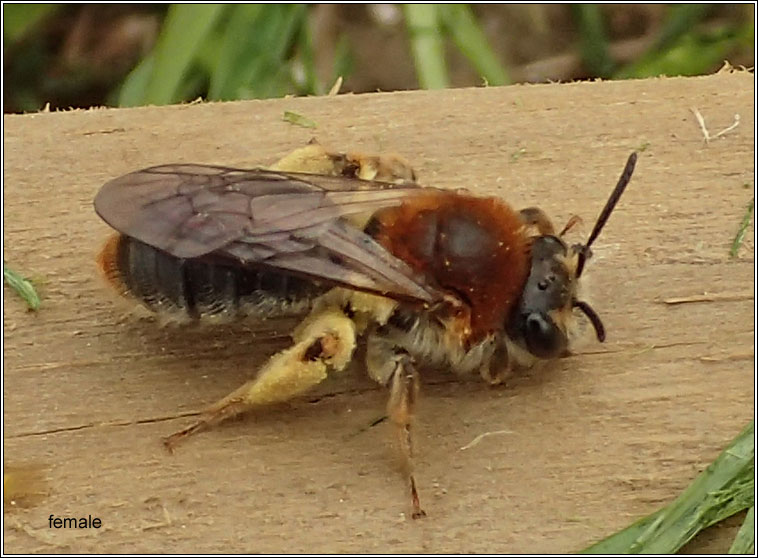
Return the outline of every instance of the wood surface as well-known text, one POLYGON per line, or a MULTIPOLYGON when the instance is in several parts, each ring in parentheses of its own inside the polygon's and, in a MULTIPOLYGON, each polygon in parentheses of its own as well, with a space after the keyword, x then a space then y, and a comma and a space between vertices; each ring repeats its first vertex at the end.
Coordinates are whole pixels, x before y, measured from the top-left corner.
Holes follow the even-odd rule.
MULTIPOLYGON (((50 493, 31 507, 4 506, 5 553, 218 552, 454 552, 543 553, 576 551, 653 511, 676 497, 745 425, 754 414, 754 229, 751 223, 736 259, 728 252, 754 190, 754 75, 737 71, 704 77, 406 92, 4 116, 4 257, 11 267, 34 280, 42 297, 42 309, 32 314, 6 285, 4 292, 4 463, 43 465, 48 472, 50 493), (93 259, 110 231, 91 209, 96 190, 110 178, 150 165, 179 162, 243 165, 268 164, 314 137, 334 149, 400 153, 413 162, 423 184, 500 196, 519 208, 538 204, 561 225, 574 213, 582 216, 586 235, 633 149, 641 152, 632 183, 595 247, 587 272, 594 306, 609 331, 606 343, 589 342, 579 354, 520 377, 499 389, 437 373, 425 376, 416 431, 418 484, 428 518, 411 521, 403 482, 395 468, 389 426, 368 426, 383 413, 387 394, 362 374, 360 363, 305 398, 251 415, 197 436, 168 456, 160 439, 192 422, 189 415, 237 388, 271 353, 287 345, 288 324, 179 328, 132 316, 98 276, 93 259), (50 529, 48 516, 101 518, 101 529, 50 529), (707 143, 692 110, 700 111, 712 136, 740 119, 738 127, 707 143), (287 109, 317 122, 317 129, 300 128, 281 119, 287 109)), ((734 528, 702 547, 689 545, 689 551, 726 551, 734 528)))

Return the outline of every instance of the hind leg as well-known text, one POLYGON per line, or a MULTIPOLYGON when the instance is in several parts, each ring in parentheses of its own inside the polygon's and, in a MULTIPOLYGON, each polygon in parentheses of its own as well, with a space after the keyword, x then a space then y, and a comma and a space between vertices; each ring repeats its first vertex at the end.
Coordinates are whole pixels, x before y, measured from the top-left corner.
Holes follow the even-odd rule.
POLYGON ((312 139, 308 145, 294 150, 269 167, 270 170, 289 172, 303 172, 333 176, 341 176, 401 184, 416 183, 416 174, 406 159, 396 154, 376 155, 357 153, 342 153, 329 151, 312 139))
POLYGON ((356 332, 354 323, 340 310, 328 307, 314 313, 305 320, 294 334, 294 344, 289 348, 273 356, 254 378, 204 411, 196 423, 168 437, 163 443, 171 451, 177 443, 189 436, 256 407, 286 401, 302 394, 325 379, 329 370, 342 370, 350 362, 356 343, 356 332))

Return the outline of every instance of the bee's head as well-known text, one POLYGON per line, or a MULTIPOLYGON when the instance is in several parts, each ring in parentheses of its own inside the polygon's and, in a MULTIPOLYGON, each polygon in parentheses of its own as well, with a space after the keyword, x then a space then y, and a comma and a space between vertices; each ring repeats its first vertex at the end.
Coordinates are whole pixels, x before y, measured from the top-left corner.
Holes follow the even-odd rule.
POLYGON ((567 353, 569 340, 568 326, 572 319, 575 308, 585 315, 594 328, 598 341, 603 342, 605 338, 605 329, 599 316, 588 303, 578 298, 578 286, 587 261, 591 256, 591 245, 598 236, 631 178, 636 161, 636 153, 632 153, 616 186, 600 215, 586 243, 568 246, 561 238, 574 222, 569 223, 560 235, 542 235, 534 238, 531 249, 531 268, 519 302, 510 318, 508 330, 509 335, 533 355, 542 359, 557 358, 567 353))

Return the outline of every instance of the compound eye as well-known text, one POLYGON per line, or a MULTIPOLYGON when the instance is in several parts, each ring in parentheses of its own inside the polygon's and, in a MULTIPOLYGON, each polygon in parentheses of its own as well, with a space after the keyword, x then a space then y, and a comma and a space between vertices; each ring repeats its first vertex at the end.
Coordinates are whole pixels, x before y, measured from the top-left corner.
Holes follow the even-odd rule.
POLYGON ((564 353, 567 346, 567 339, 564 333, 558 328, 550 317, 544 314, 537 312, 533 312, 527 316, 524 325, 525 329, 524 336, 528 350, 537 357, 544 358, 555 358, 560 356, 564 353))

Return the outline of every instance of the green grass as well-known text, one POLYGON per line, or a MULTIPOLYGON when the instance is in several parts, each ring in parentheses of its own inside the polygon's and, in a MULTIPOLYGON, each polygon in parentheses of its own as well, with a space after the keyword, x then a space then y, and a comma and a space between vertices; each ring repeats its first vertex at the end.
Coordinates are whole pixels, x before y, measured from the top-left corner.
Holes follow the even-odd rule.
MULTIPOLYGON (((126 78, 118 94, 118 105, 125 106, 174 103, 189 100, 206 90, 207 100, 217 100, 281 97, 287 94, 324 94, 325 88, 316 75, 313 45, 309 21, 309 8, 305 5, 186 5, 172 4, 169 8, 155 47, 126 78)), ((444 88, 450 86, 444 48, 448 39, 464 54, 484 81, 491 85, 502 85, 510 82, 507 72, 490 46, 470 7, 466 5, 409 4, 402 6, 420 86, 425 89, 444 88)), ((339 76, 345 76, 351 69, 349 46, 342 38, 336 45, 331 84, 339 76)))
POLYGON ((615 64, 610 55, 605 23, 600 6, 593 4, 574 4, 571 9, 578 26, 579 42, 579 48, 586 70, 596 77, 609 78, 614 70, 615 64))
POLYGON ((184 86, 190 69, 218 17, 222 14, 224 7, 219 5, 182 5, 176 4, 170 6, 155 48, 130 74, 123 85, 119 97, 119 106, 158 105, 173 103, 183 100, 184 86))
POLYGON ((403 8, 411 45, 411 51, 415 64, 419 86, 424 89, 439 89, 449 87, 449 82, 444 52, 444 39, 441 24, 439 6, 432 4, 405 4, 403 8))
MULTIPOLYGON (((171 4, 147 10, 162 21, 154 48, 137 63, 118 87, 114 87, 102 102, 123 106, 179 103, 198 99, 227 100, 325 94, 338 75, 348 80, 354 69, 353 47, 346 32, 335 37, 333 57, 320 77, 316 70, 317 47, 314 43, 314 6, 301 4, 171 4)), ((611 6, 578 4, 565 7, 572 14, 575 36, 572 47, 580 53, 584 66, 583 75, 620 79, 664 75, 693 75, 711 72, 725 60, 744 56, 754 44, 753 6, 745 5, 743 18, 739 7, 733 7, 726 18, 714 13, 714 4, 677 4, 665 8, 665 14, 652 28, 656 34, 647 52, 622 66, 611 56, 611 41, 619 40, 607 18, 615 12, 611 6)), ((87 67, 88 61, 61 74, 60 49, 54 46, 62 25, 76 21, 77 7, 49 4, 5 4, 4 11, 4 43, 9 54, 6 81, 13 84, 5 103, 16 111, 39 110, 50 100, 56 106, 76 105, 77 94, 98 97, 104 81, 115 78, 105 69, 87 67)), ((453 49, 461 53, 486 85, 503 85, 512 82, 501 55, 492 48, 477 14, 489 12, 466 4, 408 4, 401 7, 408 35, 409 55, 414 61, 419 86, 427 90, 451 86, 447 56, 453 49)), ((503 12, 504 17, 519 17, 516 12, 503 12)))
POLYGON ((745 234, 751 220, 754 208, 754 197, 748 205, 747 209, 740 224, 738 231, 733 241, 730 251, 730 257, 736 258, 739 249, 742 244, 745 234))
MULTIPOLYGON (((583 550, 586 554, 669 554, 677 551, 700 531, 754 505, 754 463, 755 459, 754 444, 754 421, 748 425, 719 456, 712 464, 708 466, 676 500, 662 509, 640 520, 623 530, 583 550)), ((742 549, 755 544, 751 525, 750 533, 740 533, 734 543, 742 549)))
POLYGON ((229 100, 280 97, 291 93, 316 94, 324 91, 316 77, 313 50, 307 16, 309 7, 301 4, 253 5, 185 5, 175 4, 170 6, 154 49, 127 77, 118 93, 118 105, 135 106, 147 104, 167 104, 190 100, 200 95, 210 100, 229 100), (302 79, 296 77, 294 67, 302 68, 302 79))
POLYGON ((711 6, 707 4, 680 4, 670 6, 668 15, 660 31, 656 42, 654 46, 654 50, 663 50, 671 46, 676 43, 678 39, 690 32, 695 25, 702 20, 711 6))
POLYGON ((729 550, 729 554, 755 554, 755 537, 754 510, 754 506, 751 506, 739 531, 732 545, 729 550))
POLYGON ((21 39, 24 35, 28 33, 45 18, 50 16, 61 6, 54 4, 5 4, 3 7, 3 39, 5 44, 12 43, 21 39))
POLYGON ((36 312, 40 306, 40 299, 34 287, 31 282, 7 266, 4 261, 4 280, 26 303, 29 309, 36 312))
POLYGON ((464 4, 445 4, 438 7, 443 27, 449 34, 456 46, 471 63, 477 72, 487 84, 492 86, 509 84, 511 81, 505 68, 499 61, 497 56, 490 46, 484 33, 477 21, 473 12, 469 6, 464 4))
POLYGON ((736 49, 751 48, 754 42, 754 26, 752 20, 748 18, 740 25, 723 25, 707 29, 698 26, 711 7, 710 5, 678 5, 669 7, 669 13, 653 45, 638 59, 617 70, 613 75, 613 79, 656 77, 662 75, 676 76, 681 75, 690 76, 708 73, 723 63, 736 49))
POLYGON ((463 4, 405 4, 403 10, 411 47, 411 51, 415 64, 419 86, 424 89, 438 89, 448 87, 449 83, 445 53, 445 43, 448 36, 463 55, 467 58, 486 84, 491 85, 504 85, 511 82, 506 70, 491 47, 470 6, 463 4))
POLYGON ((292 124, 302 127, 315 129, 317 126, 316 122, 298 113, 291 111, 284 111, 283 116, 283 120, 292 124))
POLYGON ((224 26, 220 49, 215 64, 209 64, 210 76, 209 99, 216 100, 279 97, 296 90, 291 74, 291 65, 297 57, 290 57, 290 49, 297 48, 306 79, 302 84, 306 93, 316 93, 315 75, 307 21, 307 7, 303 5, 236 5, 231 8, 228 24, 224 26))

